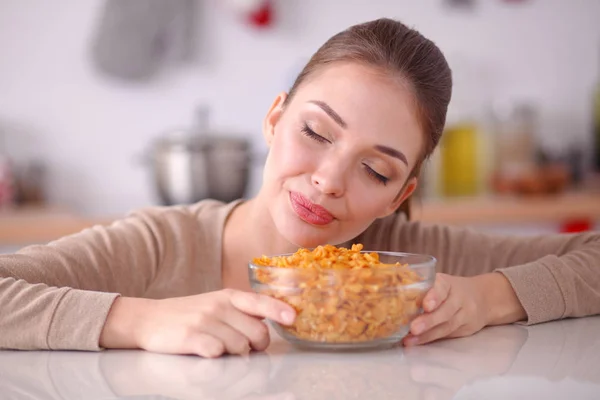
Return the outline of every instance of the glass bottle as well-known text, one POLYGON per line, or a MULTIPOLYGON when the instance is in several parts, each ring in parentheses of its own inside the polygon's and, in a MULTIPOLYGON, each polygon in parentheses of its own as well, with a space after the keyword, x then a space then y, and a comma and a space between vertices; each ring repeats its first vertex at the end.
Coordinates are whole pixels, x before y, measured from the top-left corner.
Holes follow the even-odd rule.
POLYGON ((595 87, 593 98, 593 162, 593 171, 599 173, 600 173, 600 73, 595 87))
POLYGON ((14 198, 14 186, 12 166, 9 159, 4 145, 2 132, 0 132, 0 208, 12 205, 14 198))
POLYGON ((536 166, 535 154, 536 150, 537 122, 537 112, 533 104, 525 101, 511 101, 506 103, 496 104, 493 123, 494 129, 495 164, 494 169, 494 177, 497 191, 503 192, 502 188, 515 182, 533 172, 536 166))

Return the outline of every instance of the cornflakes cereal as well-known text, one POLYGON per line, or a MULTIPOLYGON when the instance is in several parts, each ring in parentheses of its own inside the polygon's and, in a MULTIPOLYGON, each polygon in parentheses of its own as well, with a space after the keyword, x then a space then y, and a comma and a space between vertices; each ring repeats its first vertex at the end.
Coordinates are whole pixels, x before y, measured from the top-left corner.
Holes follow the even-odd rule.
POLYGON ((289 256, 263 257, 253 259, 255 265, 269 267, 256 270, 256 279, 263 284, 259 291, 288 303, 297 311, 297 317, 293 325, 281 328, 298 338, 313 341, 335 343, 360 342, 389 337, 397 332, 419 312, 425 291, 404 286, 424 280, 406 265, 381 263, 378 253, 362 252, 363 244, 354 244, 351 249, 339 248, 331 245, 319 246, 313 250, 301 249, 289 256))

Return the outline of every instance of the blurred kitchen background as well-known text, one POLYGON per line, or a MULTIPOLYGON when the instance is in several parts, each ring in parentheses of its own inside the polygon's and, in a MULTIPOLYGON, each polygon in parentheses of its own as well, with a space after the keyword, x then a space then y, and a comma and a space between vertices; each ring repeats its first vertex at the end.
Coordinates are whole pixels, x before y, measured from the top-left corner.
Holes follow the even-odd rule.
POLYGON ((310 55, 331 35, 353 24, 381 17, 397 18, 414 27, 441 46, 453 70, 455 83, 445 136, 441 146, 426 167, 415 203, 415 217, 430 221, 466 224, 516 233, 563 232, 599 229, 600 215, 600 0, 92 0, 1 0, 0 9, 0 248, 46 241, 94 223, 107 222, 137 208, 153 205, 191 202, 207 196, 227 200, 256 193, 261 183, 261 172, 266 150, 261 134, 262 119, 277 93, 288 88, 310 55))

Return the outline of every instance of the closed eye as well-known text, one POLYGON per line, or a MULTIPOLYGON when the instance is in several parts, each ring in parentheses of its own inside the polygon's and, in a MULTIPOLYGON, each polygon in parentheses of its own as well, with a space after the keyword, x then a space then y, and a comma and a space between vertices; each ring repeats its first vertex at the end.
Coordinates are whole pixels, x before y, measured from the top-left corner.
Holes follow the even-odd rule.
POLYGON ((331 143, 331 142, 322 136, 313 131, 305 122, 302 129, 302 133, 308 137, 321 143, 331 143))
POLYGON ((388 184, 389 178, 386 177, 380 174, 364 163, 363 165, 367 173, 371 177, 378 182, 383 184, 384 185, 388 184))
MULTIPOLYGON (((328 139, 318 134, 309 127, 305 122, 301 130, 304 135, 320 143, 332 143, 328 139)), ((363 164, 363 166, 368 175, 377 182, 385 185, 389 182, 390 178, 387 177, 380 174, 374 170, 369 166, 367 164, 363 164)))

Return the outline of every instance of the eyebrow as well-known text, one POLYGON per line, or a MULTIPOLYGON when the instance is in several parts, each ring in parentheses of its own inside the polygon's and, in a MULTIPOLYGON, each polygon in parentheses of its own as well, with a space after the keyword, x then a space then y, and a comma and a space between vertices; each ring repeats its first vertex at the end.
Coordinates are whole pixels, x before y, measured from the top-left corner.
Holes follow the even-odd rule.
POLYGON ((312 100, 308 102, 318 106, 327 114, 339 125, 343 128, 347 128, 347 123, 342 119, 340 115, 336 112, 326 103, 322 101, 316 100, 312 100))
POLYGON ((408 166, 408 162, 406 156, 401 152, 395 149, 385 146, 381 145, 377 145, 376 144, 375 149, 385 154, 398 159, 408 166))
MULTIPOLYGON (((327 114, 339 125, 343 128, 347 128, 347 123, 342 119, 340 115, 336 112, 326 103, 322 101, 318 100, 312 100, 308 102, 318 106, 327 114)), ((408 166, 408 161, 406 157, 402 152, 387 146, 380 145, 376 145, 375 149, 387 155, 398 159, 408 166)))

